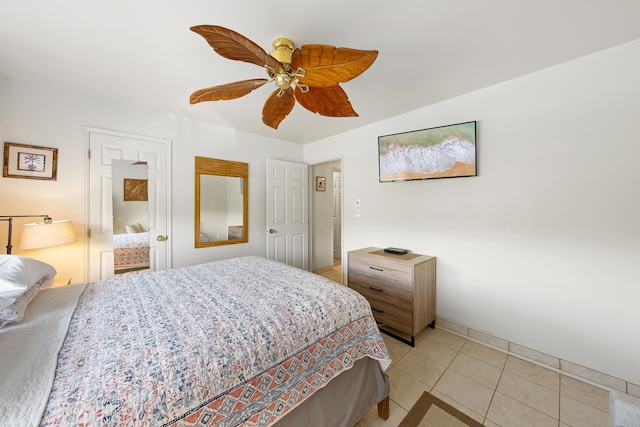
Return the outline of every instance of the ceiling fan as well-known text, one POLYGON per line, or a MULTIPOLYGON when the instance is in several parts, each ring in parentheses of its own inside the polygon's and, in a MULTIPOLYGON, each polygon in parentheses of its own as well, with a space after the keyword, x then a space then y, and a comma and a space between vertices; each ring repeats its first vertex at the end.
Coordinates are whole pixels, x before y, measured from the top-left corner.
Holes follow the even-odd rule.
POLYGON ((376 59, 378 52, 374 50, 359 50, 319 44, 304 45, 295 49, 292 41, 281 37, 273 42, 273 50, 269 55, 258 45, 237 32, 220 26, 202 25, 192 27, 191 30, 202 36, 217 53, 226 58, 255 64, 265 68, 269 78, 249 79, 206 88, 195 91, 190 98, 191 104, 207 101, 227 100, 241 97, 271 81, 275 82, 277 88, 265 102, 262 112, 263 123, 275 129, 292 110, 296 101, 305 108, 312 112, 331 117, 358 117, 340 83, 349 81, 364 72, 376 59))

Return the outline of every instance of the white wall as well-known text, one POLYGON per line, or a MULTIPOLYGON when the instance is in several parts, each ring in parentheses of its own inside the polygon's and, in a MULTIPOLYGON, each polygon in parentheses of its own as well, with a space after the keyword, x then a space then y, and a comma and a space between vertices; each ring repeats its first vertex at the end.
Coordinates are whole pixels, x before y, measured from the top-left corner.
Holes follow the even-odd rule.
MULTIPOLYGON (((265 177, 267 157, 298 161, 302 160, 302 149, 299 145, 244 133, 192 120, 167 112, 91 98, 58 88, 39 86, 0 76, 0 141, 19 143, 58 148, 58 181, 46 181, 0 177, 0 215, 19 214, 49 214, 55 219, 71 219, 80 235, 84 235, 85 181, 84 169, 86 162, 83 126, 88 126, 172 140, 172 201, 171 206, 173 218, 171 241, 174 267, 239 255, 266 253, 265 177), (249 163, 249 243, 212 248, 194 249, 194 156, 203 156, 249 163)), ((86 265, 83 238, 76 243, 55 248, 27 251, 23 254, 51 263, 61 275, 71 276, 73 282, 83 281, 86 265)), ((21 224, 39 219, 15 220, 13 241, 15 254, 22 253, 18 247, 21 224)), ((0 245, 4 248, 7 228, 4 222, 0 224, 0 245)))
POLYGON ((305 146, 305 162, 313 163, 322 158, 343 156, 344 213, 344 252, 368 246, 407 248, 414 252, 437 256, 437 316, 640 385, 638 326, 640 322, 640 201, 638 196, 640 147, 638 128, 640 114, 640 44, 639 40, 390 119, 305 146), (479 177, 378 184, 377 136, 473 120, 478 120, 479 177), (355 198, 361 198, 361 218, 354 218, 355 198))

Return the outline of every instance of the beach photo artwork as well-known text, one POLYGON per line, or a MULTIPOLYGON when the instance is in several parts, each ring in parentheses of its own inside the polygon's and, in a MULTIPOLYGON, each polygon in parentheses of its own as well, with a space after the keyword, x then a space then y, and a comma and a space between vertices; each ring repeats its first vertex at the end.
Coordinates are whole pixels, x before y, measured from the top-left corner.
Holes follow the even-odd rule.
POLYGON ((476 121, 468 122, 378 137, 379 173, 380 182, 419 180, 438 178, 477 176, 476 127, 476 121))

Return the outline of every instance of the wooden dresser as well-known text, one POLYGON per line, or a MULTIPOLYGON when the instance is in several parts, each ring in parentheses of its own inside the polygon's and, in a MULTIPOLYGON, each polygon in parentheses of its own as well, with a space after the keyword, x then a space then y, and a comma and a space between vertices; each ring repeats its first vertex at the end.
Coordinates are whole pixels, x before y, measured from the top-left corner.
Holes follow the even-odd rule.
POLYGON ((374 316, 381 330, 414 346, 416 334, 426 327, 435 325, 436 271, 436 257, 408 253, 402 256, 385 253, 382 248, 371 247, 348 252, 348 286, 363 295, 369 301, 374 316))

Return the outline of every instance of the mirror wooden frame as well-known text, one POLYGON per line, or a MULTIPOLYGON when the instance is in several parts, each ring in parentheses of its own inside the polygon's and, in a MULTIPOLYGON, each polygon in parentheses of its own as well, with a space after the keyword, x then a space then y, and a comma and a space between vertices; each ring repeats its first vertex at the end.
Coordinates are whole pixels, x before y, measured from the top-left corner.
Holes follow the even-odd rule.
POLYGON ((216 159, 195 156, 195 163, 195 248, 209 247, 233 244, 244 243, 248 242, 248 163, 216 159), (201 194, 201 175, 214 175, 218 176, 243 178, 243 223, 242 238, 233 240, 201 241, 200 235, 201 231, 200 226, 201 194))

